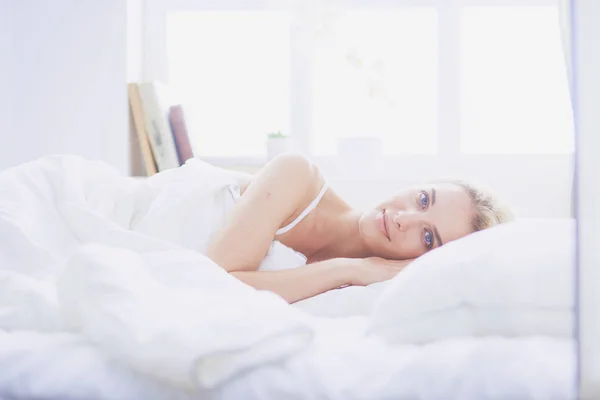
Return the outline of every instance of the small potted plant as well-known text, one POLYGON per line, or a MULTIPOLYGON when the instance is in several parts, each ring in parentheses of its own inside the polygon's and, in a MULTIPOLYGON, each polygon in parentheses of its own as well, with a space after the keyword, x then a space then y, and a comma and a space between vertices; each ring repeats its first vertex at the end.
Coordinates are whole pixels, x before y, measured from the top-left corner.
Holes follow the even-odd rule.
POLYGON ((278 155, 286 152, 291 150, 291 138, 280 131, 272 132, 267 135, 267 156, 268 160, 272 159, 278 155))

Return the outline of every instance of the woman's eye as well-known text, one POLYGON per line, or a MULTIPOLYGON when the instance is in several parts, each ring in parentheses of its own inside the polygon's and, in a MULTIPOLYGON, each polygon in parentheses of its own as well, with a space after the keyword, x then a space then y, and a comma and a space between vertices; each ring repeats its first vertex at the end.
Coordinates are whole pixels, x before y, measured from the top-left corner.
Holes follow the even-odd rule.
POLYGON ((419 196, 420 196, 419 199, 420 204, 423 209, 427 208, 427 207, 429 203, 429 198, 427 193, 425 192, 421 192, 419 196))
POLYGON ((431 249, 433 245, 433 237, 431 232, 427 230, 426 229, 424 236, 426 247, 429 249, 431 249))

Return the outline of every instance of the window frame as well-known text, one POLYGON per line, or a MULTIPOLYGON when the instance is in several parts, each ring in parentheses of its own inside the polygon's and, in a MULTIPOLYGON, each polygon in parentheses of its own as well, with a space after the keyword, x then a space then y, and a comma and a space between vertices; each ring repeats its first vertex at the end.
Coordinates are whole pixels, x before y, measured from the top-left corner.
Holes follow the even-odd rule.
MULTIPOLYGON (((296 43, 310 41, 308 30, 298 19, 292 19, 291 48, 290 127, 296 150, 308 155, 323 171, 330 180, 346 181, 362 179, 385 182, 406 182, 406 171, 410 171, 410 180, 431 179, 432 171, 437 175, 450 176, 465 176, 488 182, 511 179, 523 182, 539 183, 540 187, 546 188, 545 196, 551 196, 552 173, 559 182, 553 190, 560 190, 563 197, 570 197, 573 153, 549 154, 463 154, 460 149, 461 134, 460 127, 460 8, 466 6, 557 6, 557 0, 337 0, 331 4, 353 8, 376 9, 423 6, 436 7, 438 12, 438 59, 437 154, 415 154, 387 155, 383 157, 381 173, 359 178, 345 176, 337 156, 317 156, 311 153, 311 95, 310 91, 311 69, 311 58, 298 50, 296 43)), ((279 0, 167 0, 146 0, 143 15, 144 24, 142 76, 144 80, 167 80, 166 17, 169 12, 187 10, 284 10, 289 1, 279 0)), ((256 170, 266 162, 265 157, 200 157, 207 162, 224 167, 243 167, 247 169, 256 170)), ((563 205, 560 216, 569 216, 563 205)))

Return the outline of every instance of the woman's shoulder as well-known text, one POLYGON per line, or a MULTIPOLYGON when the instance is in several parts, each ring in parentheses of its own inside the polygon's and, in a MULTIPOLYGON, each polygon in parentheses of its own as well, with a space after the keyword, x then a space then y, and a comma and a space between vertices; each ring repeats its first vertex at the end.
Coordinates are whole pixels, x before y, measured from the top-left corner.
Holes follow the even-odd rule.
POLYGON ((270 168, 280 175, 289 178, 296 178, 299 180, 309 182, 320 177, 319 171, 316 165, 310 161, 307 157, 299 153, 285 153, 276 157, 267 164, 264 168, 270 168))
POLYGON ((252 181, 259 179, 267 180, 272 182, 281 188, 286 188, 304 194, 309 194, 316 190, 318 192, 323 184, 324 180, 317 166, 313 163, 304 155, 297 153, 285 153, 274 158, 264 166, 258 174, 256 174, 248 184, 252 184, 252 181))

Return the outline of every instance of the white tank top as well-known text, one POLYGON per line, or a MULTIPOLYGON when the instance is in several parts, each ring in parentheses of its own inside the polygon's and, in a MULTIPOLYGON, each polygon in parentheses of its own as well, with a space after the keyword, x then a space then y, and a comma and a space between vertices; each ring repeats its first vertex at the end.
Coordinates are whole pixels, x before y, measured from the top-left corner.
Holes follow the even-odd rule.
MULTIPOLYGON (((286 246, 280 242, 274 239, 267 255, 261 264, 258 270, 277 270, 293 268, 304 265, 306 265, 307 259, 304 255, 286 246)), ((311 212, 315 209, 328 189, 327 183, 325 183, 321 190, 312 202, 290 223, 277 230, 275 236, 278 236, 288 232, 298 224, 311 212)), ((233 206, 241 196, 240 191, 240 187, 236 185, 231 185, 227 187, 231 197, 231 206, 233 206)))
MULTIPOLYGON (((328 188, 328 186, 326 182, 315 198, 292 222, 285 226, 278 229, 275 235, 278 236, 288 232, 292 229, 306 217, 311 211, 315 209, 326 192, 328 188)), ((240 188, 232 185, 228 187, 229 192, 230 192, 234 202, 236 202, 241 197, 240 192, 240 188)))

